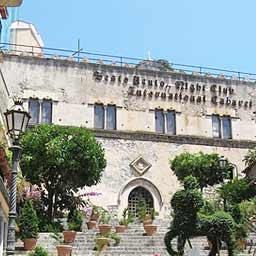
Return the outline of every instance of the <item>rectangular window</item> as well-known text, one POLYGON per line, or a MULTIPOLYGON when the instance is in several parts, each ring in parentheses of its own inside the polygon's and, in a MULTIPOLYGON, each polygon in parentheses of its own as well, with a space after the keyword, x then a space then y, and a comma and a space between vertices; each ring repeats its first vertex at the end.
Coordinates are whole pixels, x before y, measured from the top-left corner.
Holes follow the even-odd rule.
POLYGON ((222 121, 223 137, 225 139, 231 139, 232 137, 231 122, 231 118, 228 116, 224 116, 222 117, 222 121))
POLYGON ((214 138, 220 138, 221 136, 221 126, 220 119, 219 115, 212 115, 212 133, 214 138))
POLYGON ((38 124, 39 122, 40 105, 39 101, 36 99, 29 99, 29 113, 31 116, 31 118, 29 122, 31 124, 38 124))
POLYGON ((107 108, 106 129, 115 130, 116 128, 116 106, 114 105, 108 105, 107 108))
POLYGON ((104 129, 104 106, 101 104, 95 104, 94 109, 94 128, 103 129, 104 129))
POLYGON ((41 118, 41 122, 44 123, 51 124, 52 122, 52 101, 50 100, 43 100, 42 105, 41 118))
POLYGON ((164 133, 165 129, 164 114, 163 110, 155 110, 155 128, 156 132, 160 133, 164 133))
POLYGON ((177 134, 176 133, 176 118, 175 111, 167 111, 166 117, 167 121, 167 133, 173 135, 177 134))

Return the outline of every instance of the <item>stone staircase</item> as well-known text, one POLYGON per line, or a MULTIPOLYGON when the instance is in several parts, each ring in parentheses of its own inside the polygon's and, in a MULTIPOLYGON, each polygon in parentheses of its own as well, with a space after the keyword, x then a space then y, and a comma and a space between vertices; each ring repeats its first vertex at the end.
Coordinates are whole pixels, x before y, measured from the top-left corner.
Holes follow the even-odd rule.
MULTIPOLYGON (((120 234, 121 238, 120 244, 117 246, 111 245, 106 251, 99 254, 93 250, 95 245, 94 240, 98 231, 96 230, 86 230, 83 232, 77 233, 76 239, 73 245, 73 249, 72 256, 94 256, 98 255, 107 256, 152 256, 156 255, 165 256, 169 256, 165 248, 164 241, 164 236, 167 231, 167 227, 169 226, 169 222, 158 221, 157 225, 158 229, 157 234, 151 237, 145 236, 142 224, 136 224, 130 225, 125 233, 120 234)), ((47 249, 50 255, 57 255, 55 246, 57 245, 49 233, 41 233, 37 244, 47 249)), ((207 241, 205 237, 197 237, 190 240, 192 245, 199 254, 201 256, 208 256, 209 250, 205 249, 207 246, 207 241)), ((28 254, 22 250, 22 243, 17 241, 15 256, 23 256, 28 254)), ((248 253, 248 247, 245 251, 238 254, 240 256, 252 256, 256 246, 254 245, 251 250, 251 253, 248 253)), ((250 240, 251 238, 256 243, 256 234, 251 234, 250 240)), ((221 250, 221 256, 227 255, 227 250, 221 250)), ((186 255, 188 255, 189 248, 187 244, 186 249, 186 255)))

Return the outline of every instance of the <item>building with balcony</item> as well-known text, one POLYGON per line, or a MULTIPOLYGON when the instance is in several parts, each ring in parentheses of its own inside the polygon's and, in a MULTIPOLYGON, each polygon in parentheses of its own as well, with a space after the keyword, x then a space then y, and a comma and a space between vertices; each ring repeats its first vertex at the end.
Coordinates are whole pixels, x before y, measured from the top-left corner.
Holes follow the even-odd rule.
MULTIPOLYGON (((98 60, 89 55, 78 58, 72 57, 64 57, 57 54, 34 55, 12 51, 4 53, 1 68, 7 84, 10 97, 15 96, 23 98, 24 102, 24 107, 28 109, 31 115, 31 125, 46 123, 67 126, 81 126, 91 130, 105 149, 107 166, 100 184, 94 187, 84 189, 88 191, 95 191, 103 193, 96 202, 119 214, 127 206, 134 212, 139 197, 143 196, 150 206, 154 206, 162 218, 169 216, 170 200, 173 194, 179 187, 179 183, 169 165, 169 161, 182 152, 194 152, 217 153, 226 157, 238 168, 239 176, 244 168, 243 158, 248 149, 256 145, 255 113, 256 99, 256 80, 243 79, 239 77, 209 74, 176 70, 153 61, 140 61, 135 65, 124 64, 123 60, 110 62, 98 60)), ((0 94, 1 100, 6 97, 0 94)))
POLYGON ((7 188, 10 185, 11 173, 10 167, 8 159, 7 154, 8 143, 4 127, 3 114, 6 110, 8 105, 9 99, 9 95, 8 90, 6 86, 5 81, 1 75, 0 77, 0 255, 3 255, 4 251, 6 247, 7 235, 8 224, 9 206, 9 197, 7 188))

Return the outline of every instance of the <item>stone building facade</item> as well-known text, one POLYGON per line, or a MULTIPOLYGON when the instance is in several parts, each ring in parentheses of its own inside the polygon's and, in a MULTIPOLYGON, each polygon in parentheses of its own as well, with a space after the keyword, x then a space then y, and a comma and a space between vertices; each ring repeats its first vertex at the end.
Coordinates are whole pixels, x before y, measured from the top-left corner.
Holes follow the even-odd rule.
POLYGON ((101 196, 92 199, 97 203, 121 214, 123 209, 128 206, 133 210, 140 195, 145 196, 147 200, 159 213, 160 218, 168 217, 170 212, 170 200, 173 194, 180 186, 174 174, 169 165, 169 161, 182 152, 194 152, 217 153, 226 157, 239 169, 239 176, 244 168, 243 158, 249 148, 256 145, 255 113, 256 99, 256 81, 249 81, 216 77, 187 74, 173 71, 165 72, 143 68, 119 67, 115 66, 60 59, 4 54, 1 67, 11 96, 18 96, 24 98, 24 105, 30 112, 32 116, 31 122, 35 124, 43 122, 61 125, 86 127, 94 133, 98 141, 102 143, 106 154, 107 166, 100 184, 84 190, 101 192, 101 196))

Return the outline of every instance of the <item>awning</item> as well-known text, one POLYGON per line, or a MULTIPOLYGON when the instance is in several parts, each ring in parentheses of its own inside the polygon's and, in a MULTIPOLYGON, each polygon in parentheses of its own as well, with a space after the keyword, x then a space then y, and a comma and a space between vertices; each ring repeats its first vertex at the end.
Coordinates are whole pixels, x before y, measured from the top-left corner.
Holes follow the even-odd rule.
POLYGON ((24 0, 0 0, 0 6, 5 7, 16 7, 21 5, 23 1, 24 0))

